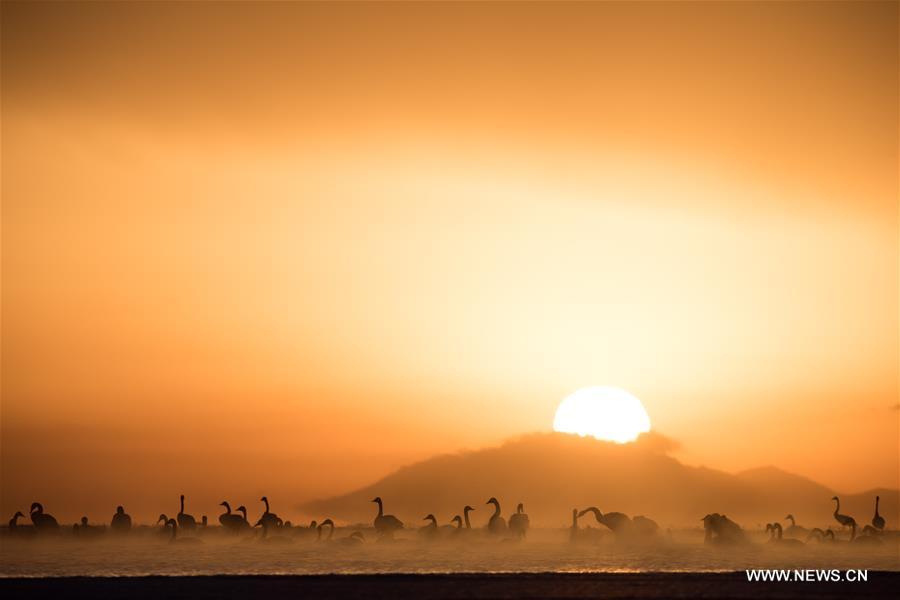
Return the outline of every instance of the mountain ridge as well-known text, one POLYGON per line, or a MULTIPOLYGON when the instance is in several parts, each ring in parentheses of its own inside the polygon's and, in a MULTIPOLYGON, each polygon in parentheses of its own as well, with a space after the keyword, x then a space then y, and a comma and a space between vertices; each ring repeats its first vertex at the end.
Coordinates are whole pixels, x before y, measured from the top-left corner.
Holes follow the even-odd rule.
MULTIPOLYGON (((373 496, 383 497, 386 511, 417 527, 425 513, 434 513, 445 524, 468 503, 476 508, 472 521, 479 523, 489 511, 483 504, 492 495, 500 499, 507 515, 517 502, 524 502, 534 524, 544 526, 568 526, 572 508, 596 505, 602 510, 649 515, 667 527, 693 526, 707 512, 723 512, 749 526, 780 519, 792 512, 802 526, 836 526, 832 519, 834 491, 822 484, 771 465, 749 469, 733 474, 707 467, 685 465, 669 454, 678 444, 653 431, 626 445, 558 433, 534 433, 518 436, 493 447, 442 454, 400 468, 377 481, 349 493, 305 503, 300 508, 311 515, 327 515, 345 522, 367 522, 374 513, 373 496)), ((881 512, 893 527, 899 522, 900 490, 880 489, 857 494, 840 494, 842 513, 854 515, 859 523, 868 523, 874 511, 874 493, 881 493, 881 512)))

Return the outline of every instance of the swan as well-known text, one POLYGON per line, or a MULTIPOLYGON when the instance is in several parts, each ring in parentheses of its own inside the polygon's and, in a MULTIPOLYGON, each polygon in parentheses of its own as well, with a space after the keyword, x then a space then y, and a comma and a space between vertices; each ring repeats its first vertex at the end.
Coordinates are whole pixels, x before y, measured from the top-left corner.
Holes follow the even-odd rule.
POLYGON ((506 521, 502 518, 501 513, 500 503, 495 497, 491 497, 485 504, 493 504, 495 508, 493 514, 490 518, 487 526, 489 533, 496 535, 503 535, 507 530, 507 526, 506 521))
POLYGON ((836 507, 833 515, 836 521, 837 521, 843 526, 852 526, 853 530, 853 534, 851 538, 855 537, 856 522, 854 518, 840 513, 840 502, 839 497, 835 496, 831 499, 836 502, 836 507))
POLYGON ((782 524, 776 522, 766 526, 771 528, 776 537, 772 541, 782 546, 793 547, 801 547, 806 545, 802 541, 790 538, 783 538, 783 533, 782 524))
POLYGON ((422 519, 431 523, 418 529, 418 534, 425 539, 434 539, 438 532, 437 519, 433 514, 429 514, 422 519))
POLYGON ((33 502, 30 511, 30 518, 37 532, 54 532, 59 530, 59 525, 56 519, 51 515, 44 512, 43 506, 37 502, 33 502))
POLYGON ((820 543, 825 542, 825 533, 822 529, 818 528, 813 528, 809 533, 806 538, 807 543, 814 539, 820 543))
POLYGON ((598 523, 604 525, 616 534, 625 534, 630 533, 633 525, 631 519, 623 513, 617 512, 602 513, 597 507, 589 507, 580 511, 577 516, 580 517, 589 512, 593 513, 598 523))
POLYGON ((511 516, 509 520, 509 530, 515 536, 521 539, 525 538, 530 525, 530 521, 528 516, 524 511, 524 505, 520 502, 517 506, 517 512, 511 516))
POLYGON ((580 537, 580 531, 578 525, 578 509, 573 507, 572 512, 572 523, 569 530, 569 538, 571 542, 577 541, 580 537))
POLYGON ((647 517, 640 515, 638 515, 632 518, 633 531, 638 534, 645 535, 655 535, 659 529, 659 525, 653 520, 647 517))
POLYGON ((879 508, 880 496, 876 496, 875 503, 875 513, 873 518, 871 522, 873 527, 880 532, 884 531, 885 524, 885 520, 879 513, 879 508))
POLYGON ((23 518, 26 516, 18 510, 13 517, 9 520, 8 527, 8 531, 9 535, 22 536, 32 536, 37 533, 33 525, 22 525, 18 524, 18 518, 23 518))
POLYGON ((348 546, 353 547, 361 545, 365 542, 365 539, 363 533, 359 531, 355 531, 348 536, 348 537, 337 540, 338 543, 344 546, 348 546))
POLYGON ((176 516, 177 518, 178 526, 185 530, 191 530, 195 529, 197 524, 195 519, 192 515, 184 513, 184 505, 185 497, 182 493, 180 496, 180 511, 176 516))
POLYGON ((318 541, 330 542, 333 536, 335 527, 333 521, 329 518, 325 518, 317 527, 318 537, 318 541), (321 533, 324 527, 329 527, 328 537, 324 540, 321 539, 321 533))
POLYGON ((113 531, 120 532, 125 532, 131 529, 132 525, 132 519, 124 510, 123 506, 117 506, 116 511, 112 518, 110 527, 113 531))
POLYGON ((857 545, 882 545, 883 543, 878 535, 879 531, 868 525, 863 529, 863 534, 858 537, 855 535, 856 531, 856 526, 855 523, 852 527, 852 533, 849 541, 857 545))
POLYGON ((472 529, 469 517, 469 512, 476 510, 472 506, 466 505, 463 510, 463 515, 465 523, 465 527, 468 531, 472 529))
POLYGON ((739 525, 732 520, 728 519, 726 515, 717 513, 711 513, 702 518, 705 532, 704 543, 723 544, 743 543, 747 541, 743 531, 739 525))
POLYGON ((181 538, 177 537, 178 523, 175 519, 167 519, 164 527, 171 527, 171 536, 169 542, 171 544, 196 544, 203 543, 202 540, 196 537, 191 537, 181 538))
POLYGON ((378 507, 378 513, 374 521, 374 527, 379 534, 384 537, 393 537, 394 532, 403 528, 403 524, 399 519, 392 515, 384 515, 383 510, 383 502, 380 497, 376 497, 370 502, 377 503, 378 507))
POLYGON ((788 514, 784 519, 791 522, 791 525, 785 529, 785 533, 790 536, 802 536, 808 533, 807 529, 801 526, 797 526, 795 518, 792 514, 788 514))
POLYGON ((451 535, 459 535, 464 531, 463 526, 463 518, 459 515, 455 515, 451 520, 451 524, 443 526, 442 529, 446 531, 451 535))
POLYGON ((219 505, 225 507, 226 512, 218 516, 218 519, 221 525, 226 529, 232 532, 238 532, 244 527, 245 519, 238 515, 231 512, 231 507, 227 501, 223 501, 219 505))
POLYGON ((270 512, 270 507, 268 498, 264 496, 259 500, 265 504, 265 511, 261 517, 260 517, 258 525, 263 525, 264 529, 267 527, 275 528, 281 525, 281 519, 274 513, 270 512))
POLYGON ((259 542, 272 543, 289 543, 294 540, 282 535, 269 537, 269 532, 270 528, 280 528, 283 524, 282 520, 276 516, 274 519, 266 518, 264 514, 253 527, 262 526, 262 533, 259 542))

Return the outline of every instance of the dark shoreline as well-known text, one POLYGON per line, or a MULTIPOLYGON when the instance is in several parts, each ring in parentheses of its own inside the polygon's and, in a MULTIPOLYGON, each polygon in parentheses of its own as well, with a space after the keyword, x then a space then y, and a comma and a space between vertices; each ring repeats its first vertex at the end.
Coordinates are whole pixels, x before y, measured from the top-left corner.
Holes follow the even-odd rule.
POLYGON ((868 598, 895 598, 900 585, 900 572, 870 571, 867 582, 856 583, 842 582, 748 582, 744 572, 722 573, 701 573, 465 574, 307 575, 264 575, 21 578, 0 578, 0 594, 4 598, 125 598, 129 599, 190 598, 263 598, 267 600, 306 598, 415 599, 424 598, 471 599, 506 598, 797 598, 835 599, 864 595, 868 598))

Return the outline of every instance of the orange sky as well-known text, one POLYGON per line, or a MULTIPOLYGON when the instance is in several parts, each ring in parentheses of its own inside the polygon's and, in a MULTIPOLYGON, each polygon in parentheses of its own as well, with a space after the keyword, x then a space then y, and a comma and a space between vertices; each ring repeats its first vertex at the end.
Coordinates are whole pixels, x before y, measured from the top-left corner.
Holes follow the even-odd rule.
POLYGON ((127 501, 147 512, 185 490, 200 503, 264 493, 290 503, 352 489, 415 459, 549 428, 559 399, 584 385, 618 385, 643 399, 655 429, 681 442, 680 459, 732 471, 771 463, 846 491, 900 485, 898 381, 898 3, 350 4, 2 3, 2 511, 9 514, 40 497, 63 518, 127 501))

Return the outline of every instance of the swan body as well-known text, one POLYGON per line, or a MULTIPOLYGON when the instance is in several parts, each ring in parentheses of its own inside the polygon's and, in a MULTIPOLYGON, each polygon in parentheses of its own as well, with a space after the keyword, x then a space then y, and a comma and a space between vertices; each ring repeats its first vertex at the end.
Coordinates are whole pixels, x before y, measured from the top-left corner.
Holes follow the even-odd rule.
POLYGON ((124 510, 123 506, 118 506, 115 513, 112 518, 110 528, 116 532, 126 532, 132 528, 132 519, 124 510))
POLYGON ((525 538, 530 525, 530 521, 528 516, 524 511, 524 507, 522 503, 517 504, 517 512, 510 517, 509 522, 509 531, 515 536, 521 539, 525 538))
POLYGON ((589 512, 593 513, 597 522, 606 527, 618 535, 626 535, 632 533, 633 527, 632 521, 625 513, 616 512, 602 513, 597 507, 589 507, 580 511, 577 516, 580 518, 589 512))
POLYGON ((37 502, 33 502, 30 511, 30 517, 36 532, 54 532, 59 531, 59 525, 57 521, 52 515, 45 513, 42 505, 37 502))
POLYGON ((787 514, 784 519, 791 522, 791 525, 787 527, 783 532, 790 537, 802 537, 808 534, 808 530, 801 526, 797 526, 795 518, 792 514, 787 514))
POLYGON ((704 543, 711 544, 728 544, 743 543, 747 541, 743 531, 739 525, 723 514, 715 513, 711 513, 702 518, 705 532, 704 543))
POLYGON ((872 526, 880 532, 884 530, 885 524, 885 520, 879 513, 879 508, 880 496, 876 496, 875 503, 875 513, 871 522, 872 526))
POLYGON ((495 508, 487 527, 490 534, 497 535, 501 535, 507 532, 507 526, 506 522, 501 515, 501 510, 499 502, 495 497, 491 497, 485 504, 493 504, 495 508))
POLYGON ((271 512, 268 498, 264 496, 259 499, 265 504, 265 511, 258 521, 257 525, 261 525, 264 529, 269 528, 273 529, 281 526, 282 521, 276 514, 271 512))
POLYGON ((383 501, 379 496, 371 500, 378 505, 378 513, 374 521, 374 527, 381 537, 392 537, 395 532, 403 528, 403 523, 396 517, 392 515, 385 515, 383 509, 383 501))
POLYGON ((181 538, 177 537, 177 531, 179 527, 178 523, 176 519, 167 519, 164 526, 171 529, 171 536, 169 542, 171 544, 198 544, 203 543, 201 539, 194 537, 189 537, 181 538))
POLYGON ((839 497, 835 496, 831 499, 836 502, 836 506, 835 510, 833 514, 835 520, 843 526, 847 527, 851 527, 854 529, 854 533, 853 537, 855 537, 856 522, 854 518, 840 513, 840 502, 839 497))
POLYGON ((223 528, 235 534, 245 527, 245 518, 240 515, 231 512, 231 507, 227 501, 224 501, 219 504, 225 508, 226 512, 218 516, 218 519, 223 528))
POLYGON ((418 534, 423 538, 427 540, 432 540, 437 536, 438 530, 437 519, 433 514, 429 514, 422 520, 429 521, 428 525, 422 527, 418 530, 418 534))
POLYGON ((182 493, 180 496, 180 511, 176 516, 177 518, 178 526, 185 530, 192 530, 196 528, 197 524, 195 518, 191 515, 184 512, 184 503, 185 497, 182 493))
POLYGON ((476 510, 467 504, 463 510, 463 516, 465 524, 465 528, 468 530, 472 530, 471 523, 469 517, 469 512, 476 510))
POLYGON ((773 539, 769 540, 781 546, 788 547, 801 547, 806 545, 802 541, 790 538, 783 538, 783 532, 782 525, 777 522, 767 525, 767 530, 770 526, 774 535, 773 539))

